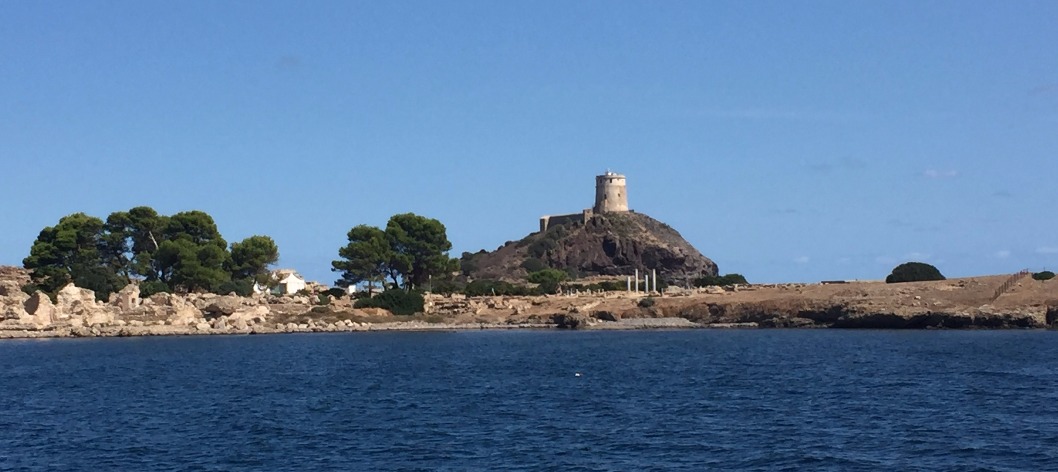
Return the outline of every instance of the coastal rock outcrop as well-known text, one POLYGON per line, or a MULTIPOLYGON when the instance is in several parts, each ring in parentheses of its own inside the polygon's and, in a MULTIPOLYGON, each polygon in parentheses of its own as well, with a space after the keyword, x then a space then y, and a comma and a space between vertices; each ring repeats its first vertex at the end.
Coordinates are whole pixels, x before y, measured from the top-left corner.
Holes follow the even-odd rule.
POLYGON ((56 322, 58 318, 57 314, 57 310, 55 306, 47 295, 38 291, 28 298, 24 305, 26 314, 19 320, 23 323, 38 327, 43 327, 48 326, 56 322))
POLYGON ((24 293, 16 282, 12 280, 0 280, 0 321, 11 320, 20 320, 28 315, 25 310, 24 304, 30 296, 24 293))
POLYGON ((73 327, 100 325, 113 323, 116 310, 107 305, 99 304, 95 298, 95 293, 91 290, 78 287, 71 282, 58 292, 56 296, 57 301, 56 306, 60 319, 67 320, 73 327))
POLYGON ((575 313, 560 313, 552 315, 551 320, 557 328, 574 329, 578 329, 586 327, 589 325, 590 321, 589 317, 583 314, 575 313))

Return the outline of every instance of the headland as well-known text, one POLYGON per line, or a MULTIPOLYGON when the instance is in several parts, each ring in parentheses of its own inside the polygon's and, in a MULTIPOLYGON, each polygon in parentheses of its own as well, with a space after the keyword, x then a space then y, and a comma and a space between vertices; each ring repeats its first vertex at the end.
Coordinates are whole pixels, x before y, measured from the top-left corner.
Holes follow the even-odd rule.
POLYGON ((808 284, 778 284, 714 287, 687 290, 669 287, 664 293, 588 292, 538 296, 497 296, 427 295, 424 313, 413 316, 396 316, 383 309, 353 309, 350 299, 338 298, 323 304, 309 296, 258 295, 250 297, 207 294, 156 294, 140 299, 137 285, 130 285, 106 302, 96 301, 93 292, 70 285, 59 292, 55 302, 39 292, 31 296, 22 292, 15 277, 23 276, 19 269, 6 268, 0 283, 0 338, 246 334, 407 330, 514 329, 831 328, 901 329, 1046 328, 1058 323, 1058 281, 1038 281, 1026 276, 1006 275, 895 284, 880 282, 855 282, 808 284))

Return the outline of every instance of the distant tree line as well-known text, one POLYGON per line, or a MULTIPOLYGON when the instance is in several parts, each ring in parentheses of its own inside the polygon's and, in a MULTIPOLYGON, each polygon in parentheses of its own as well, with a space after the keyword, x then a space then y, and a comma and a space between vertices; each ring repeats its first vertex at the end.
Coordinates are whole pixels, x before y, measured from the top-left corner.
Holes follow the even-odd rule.
POLYGON ((142 297, 159 292, 201 292, 249 294, 255 281, 264 281, 268 275, 268 267, 278 261, 279 253, 276 243, 269 236, 253 236, 229 245, 219 232, 212 217, 203 211, 185 211, 170 216, 160 215, 151 207, 142 206, 110 214, 105 221, 81 212, 62 217, 56 225, 44 228, 32 245, 29 256, 23 260, 24 267, 31 270, 31 283, 25 291, 41 290, 52 294, 69 283, 95 291, 97 298, 103 300, 133 281, 139 281, 142 297))

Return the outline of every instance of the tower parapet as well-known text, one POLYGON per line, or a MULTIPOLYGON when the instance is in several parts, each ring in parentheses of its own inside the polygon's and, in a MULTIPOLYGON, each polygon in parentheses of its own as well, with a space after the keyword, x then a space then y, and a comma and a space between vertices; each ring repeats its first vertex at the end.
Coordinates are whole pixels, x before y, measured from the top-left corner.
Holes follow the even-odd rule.
POLYGON ((627 193, 626 178, 624 175, 607 171, 606 173, 596 176, 596 193, 595 204, 593 208, 595 213, 618 212, 629 212, 627 193))

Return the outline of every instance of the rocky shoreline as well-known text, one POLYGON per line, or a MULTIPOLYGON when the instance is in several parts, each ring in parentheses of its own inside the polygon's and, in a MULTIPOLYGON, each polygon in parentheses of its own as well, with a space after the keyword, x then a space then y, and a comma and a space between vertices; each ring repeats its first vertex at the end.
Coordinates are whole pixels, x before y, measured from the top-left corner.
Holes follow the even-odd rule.
MULTIPOLYGON (((132 326, 122 325, 95 326, 74 328, 64 327, 44 329, 20 329, 13 325, 0 330, 0 339, 78 338, 101 337, 201 336, 226 336, 313 333, 390 332, 395 331, 424 332, 492 330, 543 330, 564 329, 560 325, 553 323, 464 323, 460 324, 407 321, 409 322, 312 324, 261 326, 243 329, 161 325, 132 326)), ((649 318, 615 321, 596 321, 591 324, 575 329, 616 331, 645 330, 700 329, 737 329, 760 328, 759 323, 719 323, 707 324, 695 323, 682 318, 649 318)))
POLYGON ((153 326, 100 326, 73 328, 66 327, 42 330, 24 329, 0 329, 0 339, 45 338, 89 337, 180 336, 241 335, 255 335, 301 333, 379 332, 390 331, 441 331, 474 330, 551 329, 554 325, 538 324, 480 324, 476 325, 462 324, 430 323, 413 321, 387 323, 346 325, 342 324, 324 325, 278 325, 274 327, 260 326, 244 329, 224 329, 161 325, 153 326))
POLYGON ((159 293, 143 298, 133 283, 103 302, 97 301, 94 293, 71 284, 59 291, 54 300, 42 293, 23 294, 20 280, 0 279, 0 339, 25 338, 226 335, 345 332, 546 329, 635 330, 647 329, 760 328, 942 329, 1048 328, 1058 325, 1058 283, 1021 280, 1012 285, 1005 276, 903 284, 863 283, 839 285, 805 284, 732 287, 685 291, 671 290, 667 294, 591 293, 528 297, 476 297, 428 295, 424 314, 403 318, 379 309, 355 309, 348 299, 326 300, 308 296, 270 296, 240 297, 232 295, 159 293), (995 294, 996 286, 1011 286, 1009 293, 995 294))

